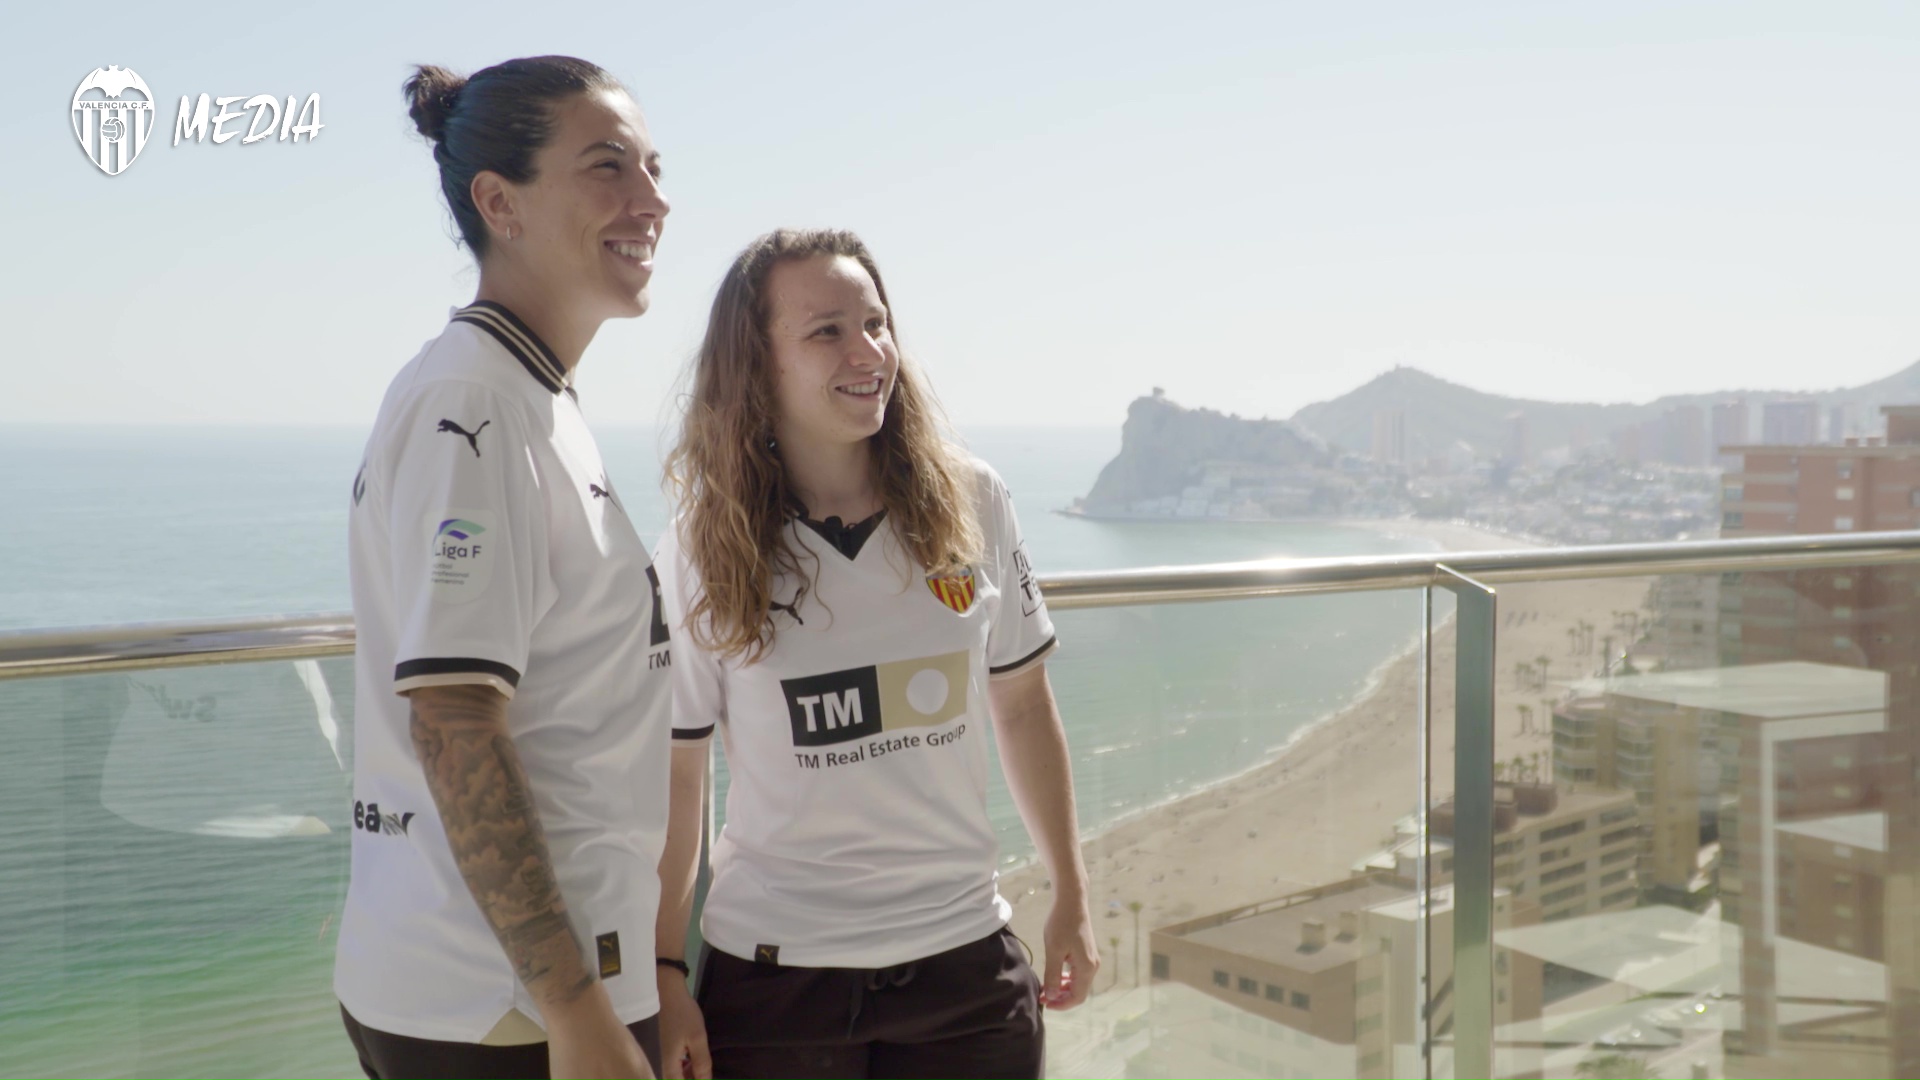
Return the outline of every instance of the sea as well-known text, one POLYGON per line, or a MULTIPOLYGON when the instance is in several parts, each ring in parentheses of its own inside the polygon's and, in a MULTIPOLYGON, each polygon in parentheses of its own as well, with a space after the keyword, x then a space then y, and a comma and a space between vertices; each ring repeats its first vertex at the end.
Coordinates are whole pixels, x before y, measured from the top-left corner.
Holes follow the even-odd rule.
MULTIPOLYGON (((346 660, 267 662, 0 682, 0 1076, 356 1076, 330 992, 330 970, 352 820, 352 663, 346 660)), ((365 432, 351 428, 14 426, 0 428, 0 634, 46 628, 347 611, 345 520, 365 432)), ((1082 831, 1097 830, 1270 761, 1305 730, 1368 691, 1386 664, 1418 641, 1422 606, 1410 592, 1056 612, 1061 647, 1048 666, 1070 742, 1082 831)), ((1432 550, 1424 538, 1325 523, 1106 522, 1061 514, 1119 450, 1118 429, 978 427, 961 435, 1009 483, 1036 569, 1049 572, 1432 550)), ((658 483, 661 434, 647 428, 600 431, 602 453, 632 517, 651 546, 671 517, 658 483)), ((988 799, 1008 867, 1031 858, 1032 846, 997 772, 988 799)))

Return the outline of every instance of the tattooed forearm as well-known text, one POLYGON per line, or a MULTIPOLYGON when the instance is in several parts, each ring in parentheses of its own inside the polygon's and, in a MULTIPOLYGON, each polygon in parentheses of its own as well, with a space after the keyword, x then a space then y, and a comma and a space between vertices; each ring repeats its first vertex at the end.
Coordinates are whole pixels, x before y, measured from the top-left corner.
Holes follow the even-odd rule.
POLYGON ((571 1002, 596 980, 584 963, 570 926, 524 768, 505 728, 506 698, 487 686, 421 688, 410 695, 412 740, 461 873, 524 985, 542 1005, 571 1002))

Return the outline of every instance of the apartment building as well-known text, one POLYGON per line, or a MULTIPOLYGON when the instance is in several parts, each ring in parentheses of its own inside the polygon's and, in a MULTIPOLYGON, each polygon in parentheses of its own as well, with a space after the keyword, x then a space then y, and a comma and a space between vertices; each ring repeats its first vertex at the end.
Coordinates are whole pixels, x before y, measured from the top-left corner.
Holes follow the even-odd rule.
MULTIPOLYGON (((1631 792, 1602 790, 1563 790, 1551 784, 1500 784, 1496 786, 1494 865, 1495 886, 1538 907, 1542 921, 1550 922, 1596 912, 1626 909, 1638 903, 1639 809, 1631 792)), ((1357 872, 1387 872, 1415 881, 1422 847, 1417 820, 1409 817, 1398 825, 1393 843, 1355 867, 1357 872)), ((1450 800, 1437 806, 1430 817, 1434 861, 1432 882, 1442 885, 1453 881, 1453 805, 1450 800)))
MULTIPOLYGON (((1434 964, 1431 1012, 1435 1036, 1450 1030, 1452 1015, 1452 889, 1434 890, 1430 948, 1420 948, 1419 892, 1411 879, 1373 870, 1332 884, 1154 929, 1150 938, 1153 980, 1182 984, 1241 1011, 1305 1034, 1319 1068, 1365 1077, 1394 1075, 1396 1047, 1416 1047, 1423 1037, 1420 968, 1423 954, 1434 964), (1335 1064, 1327 1060, 1327 1046, 1351 1047, 1350 1058, 1335 1064)), ((1536 1019, 1540 1016, 1542 966, 1538 959, 1495 949, 1495 1023, 1536 1019)), ((1494 904, 1495 928, 1538 923, 1538 906, 1499 889, 1494 904)))

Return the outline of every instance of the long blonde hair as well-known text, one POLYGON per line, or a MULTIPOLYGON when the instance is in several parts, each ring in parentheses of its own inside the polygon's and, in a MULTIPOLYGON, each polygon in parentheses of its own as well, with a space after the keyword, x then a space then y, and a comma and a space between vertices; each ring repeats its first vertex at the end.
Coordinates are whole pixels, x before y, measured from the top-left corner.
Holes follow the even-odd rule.
MULTIPOLYGON (((856 260, 873 280, 893 334, 894 318, 880 272, 863 241, 847 230, 779 230, 759 237, 738 255, 719 286, 697 358, 678 442, 666 458, 666 477, 680 509, 680 541, 703 586, 683 618, 696 642, 728 658, 744 655, 751 664, 771 646, 774 579, 784 572, 808 584, 788 533, 795 497, 773 441, 775 405, 766 282, 773 267, 784 262, 839 255, 856 260)), ((903 355, 880 430, 869 440, 876 487, 889 519, 914 561, 932 573, 952 573, 977 560, 982 548, 969 461, 948 438, 940 409, 917 366, 903 355)))

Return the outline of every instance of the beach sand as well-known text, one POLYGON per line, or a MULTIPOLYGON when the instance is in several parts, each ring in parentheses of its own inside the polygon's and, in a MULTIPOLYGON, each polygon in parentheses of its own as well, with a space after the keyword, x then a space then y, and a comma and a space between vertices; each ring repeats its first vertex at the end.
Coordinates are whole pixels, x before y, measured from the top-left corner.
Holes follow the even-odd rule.
MULTIPOLYGON (((1095 993, 1127 992, 1148 977, 1144 937, 1156 927, 1345 879, 1354 866, 1392 841, 1395 822, 1417 809, 1420 657, 1416 649, 1387 663, 1374 690, 1303 734, 1282 754, 1234 778, 1128 819, 1084 841, 1097 943, 1105 954, 1095 993)), ((1598 654, 1570 655, 1567 629, 1581 620, 1610 628, 1614 611, 1644 607, 1651 578, 1533 583, 1501 589, 1497 654, 1496 760, 1542 753, 1542 767, 1551 767, 1550 714, 1542 707, 1567 681, 1591 674, 1598 654), (1547 690, 1517 684, 1514 664, 1549 657, 1547 690)), ((1450 618, 1435 630, 1432 680, 1434 789, 1437 800, 1451 791, 1453 626, 1450 618)), ((1003 874, 1000 890, 1013 903, 1015 931, 1039 953, 1051 895, 1043 866, 1029 865, 1003 874)), ((1503 550, 1540 545, 1458 524, 1399 520, 1349 524, 1431 539, 1447 550, 1503 550)))

